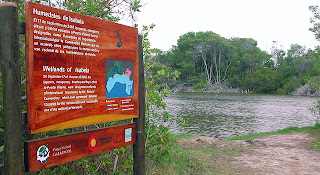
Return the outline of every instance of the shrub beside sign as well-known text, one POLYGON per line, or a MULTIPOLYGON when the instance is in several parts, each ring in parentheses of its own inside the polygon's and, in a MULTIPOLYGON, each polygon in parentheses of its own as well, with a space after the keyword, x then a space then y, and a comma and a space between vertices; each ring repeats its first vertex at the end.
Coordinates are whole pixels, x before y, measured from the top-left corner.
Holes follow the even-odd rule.
POLYGON ((139 107, 138 94, 139 90, 138 83, 138 33, 136 28, 126 26, 99 19, 46 6, 30 2, 26 2, 26 56, 27 78, 27 89, 28 129, 31 134, 42 132, 113 121, 133 118, 137 118, 139 113, 139 107))

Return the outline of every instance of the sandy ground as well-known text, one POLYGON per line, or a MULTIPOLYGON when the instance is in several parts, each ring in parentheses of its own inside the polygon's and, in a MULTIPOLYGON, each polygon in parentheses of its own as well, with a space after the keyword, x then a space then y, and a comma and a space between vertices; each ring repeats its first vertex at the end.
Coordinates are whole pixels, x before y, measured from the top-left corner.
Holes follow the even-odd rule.
POLYGON ((245 150, 240 155, 231 158, 232 161, 230 162, 232 166, 246 168, 247 172, 238 172, 235 174, 241 174, 286 175, 320 175, 320 151, 313 150, 307 147, 307 143, 314 139, 309 132, 304 132, 302 133, 298 133, 266 136, 248 141, 225 141, 211 137, 198 137, 180 140, 180 145, 186 149, 191 146, 207 144, 219 148, 225 148, 237 146, 244 147, 245 150))
POLYGON ((310 133, 304 132, 306 133, 300 133, 277 135, 273 135, 259 138, 252 141, 256 146, 248 153, 241 154, 239 157, 235 157, 234 163, 249 167, 256 170, 259 170, 260 174, 266 174, 289 175, 320 175, 320 152, 315 150, 308 149, 306 146, 307 143, 313 140, 310 133))

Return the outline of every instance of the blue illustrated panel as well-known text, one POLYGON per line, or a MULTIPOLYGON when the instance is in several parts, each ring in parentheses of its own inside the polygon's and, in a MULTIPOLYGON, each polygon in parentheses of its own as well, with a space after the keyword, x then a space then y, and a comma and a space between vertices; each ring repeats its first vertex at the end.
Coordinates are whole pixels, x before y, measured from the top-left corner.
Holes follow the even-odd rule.
POLYGON ((134 92, 133 73, 133 62, 131 61, 126 61, 114 60, 106 59, 106 98, 117 98, 130 97, 134 96, 134 92))

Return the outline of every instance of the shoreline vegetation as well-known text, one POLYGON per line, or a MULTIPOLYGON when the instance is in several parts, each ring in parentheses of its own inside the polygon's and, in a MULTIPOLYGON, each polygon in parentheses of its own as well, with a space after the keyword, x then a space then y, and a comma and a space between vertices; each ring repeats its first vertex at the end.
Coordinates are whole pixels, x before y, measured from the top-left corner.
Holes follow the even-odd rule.
MULTIPOLYGON (((301 149, 309 151, 313 153, 320 154, 320 124, 318 123, 313 126, 309 126, 300 128, 296 127, 289 127, 278 131, 263 133, 255 133, 244 136, 223 139, 219 138, 199 136, 189 135, 171 135, 171 139, 169 153, 157 161, 147 159, 147 174, 219 174, 262 174, 267 172, 272 174, 270 169, 266 168, 259 169, 250 167, 250 163, 246 165, 242 164, 249 160, 239 162, 239 158, 250 155, 248 159, 254 158, 255 154, 261 150, 266 149, 269 143, 277 140, 281 143, 275 147, 275 143, 269 148, 274 149, 291 143, 296 136, 302 137, 295 140, 298 141, 305 139, 302 143, 294 146, 290 145, 284 148, 285 150, 294 149, 301 149), (262 139, 271 139, 264 143, 262 139), (287 144, 287 139, 291 140, 287 144)), ((301 155, 291 155, 290 151, 287 155, 282 155, 284 163, 286 157, 294 156, 295 157, 294 161, 299 161, 301 155)), ((308 170, 304 173, 319 171, 317 169, 315 170, 308 170)), ((282 172, 290 172, 293 170, 288 167, 288 169, 282 172)), ((261 162, 263 162, 263 158, 261 158, 261 162)))
MULTIPOLYGON (((222 86, 215 86, 212 88, 206 88, 196 89, 194 86, 186 84, 181 84, 176 87, 170 89, 173 93, 180 92, 199 92, 218 93, 240 93, 245 94, 252 93, 252 91, 248 90, 243 90, 239 88, 226 87, 222 86)), ((307 96, 320 97, 320 87, 318 91, 313 91, 309 84, 306 84, 306 85, 298 87, 293 92, 289 93, 288 94, 288 95, 301 96, 307 96)))

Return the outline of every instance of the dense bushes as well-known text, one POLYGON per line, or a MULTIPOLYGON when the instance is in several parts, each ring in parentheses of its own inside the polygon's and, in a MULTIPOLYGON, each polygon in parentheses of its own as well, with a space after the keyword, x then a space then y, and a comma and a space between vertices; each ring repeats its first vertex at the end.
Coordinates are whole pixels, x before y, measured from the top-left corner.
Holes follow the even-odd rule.
POLYGON ((320 46, 312 50, 296 44, 292 44, 290 49, 286 51, 277 48, 273 48, 272 53, 268 54, 257 47, 257 42, 252 39, 244 38, 236 38, 226 39, 215 33, 209 31, 207 32, 190 32, 181 36, 178 40, 177 46, 174 46, 169 52, 160 52, 157 56, 160 64, 165 64, 172 71, 177 71, 181 74, 178 79, 184 84, 194 86, 194 90, 200 90, 204 88, 214 90, 213 88, 217 86, 225 88, 240 88, 243 90, 248 90, 255 93, 268 93, 291 94, 297 88, 306 84, 310 85, 313 93, 317 91, 320 73, 320 46))

